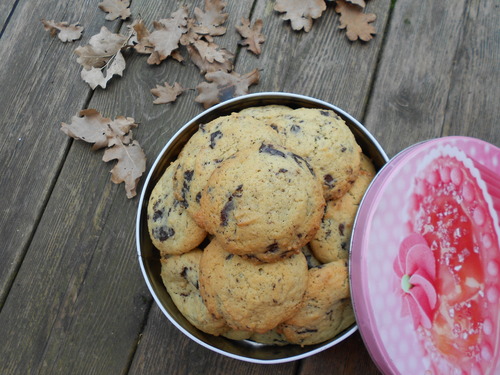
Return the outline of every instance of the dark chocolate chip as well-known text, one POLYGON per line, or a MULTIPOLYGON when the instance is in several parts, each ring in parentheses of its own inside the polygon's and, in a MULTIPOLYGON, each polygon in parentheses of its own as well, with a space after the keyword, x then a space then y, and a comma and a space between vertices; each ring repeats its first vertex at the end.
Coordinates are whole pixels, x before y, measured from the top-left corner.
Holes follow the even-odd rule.
POLYGON ((295 124, 291 126, 290 129, 293 133, 297 133, 301 131, 301 127, 297 125, 295 125, 295 124))
POLYGON ((214 149, 216 145, 217 140, 221 139, 223 135, 223 133, 219 130, 216 131, 210 134, 210 148, 214 149))
POLYGON ((296 154, 292 154, 293 158, 300 167, 302 167, 302 163, 304 163, 312 175, 315 176, 315 173, 313 169, 307 161, 302 157, 296 154))
POLYGON ((162 210, 157 210, 155 211, 154 212, 153 217, 153 221, 155 222, 159 220, 163 217, 164 211, 162 210))
POLYGON ((155 238, 156 238, 162 242, 173 236, 175 233, 174 229, 169 227, 161 226, 163 227, 153 229, 153 234, 155 238))
POLYGON ((328 118, 331 114, 331 112, 323 110, 322 111, 321 109, 320 114, 324 116, 328 116, 328 118))
POLYGON ((346 151, 348 149, 344 146, 342 146, 341 151, 342 153, 346 151))
POLYGON ((198 192, 195 198, 197 203, 200 203, 202 193, 200 192, 198 192))
POLYGON ((226 256, 225 260, 229 260, 233 258, 234 254, 230 254, 226 256))
POLYGON ((221 211, 220 215, 221 223, 220 225, 223 226, 227 226, 228 224, 228 216, 230 212, 234 209, 234 203, 233 198, 231 195, 221 211))
POLYGON ((266 249, 266 253, 274 253, 278 251, 279 250, 279 246, 278 243, 274 242, 273 244, 268 245, 266 249))
POLYGON ((341 224, 340 223, 338 227, 340 234, 340 235, 344 236, 345 225, 342 223, 341 224))
POLYGON ((335 186, 336 180, 329 174, 328 174, 324 176, 324 182, 329 188, 333 188, 335 186))
POLYGON ((187 277, 188 267, 183 267, 183 268, 180 274, 181 276, 182 277, 186 279, 187 279, 187 277))
POLYGON ((271 144, 262 144, 259 149, 259 152, 262 153, 267 153, 274 156, 279 156, 285 158, 286 158, 286 154, 283 152, 274 148, 275 147, 271 144))
POLYGON ((184 172, 184 179, 188 181, 191 181, 194 173, 194 170, 188 170, 184 172))

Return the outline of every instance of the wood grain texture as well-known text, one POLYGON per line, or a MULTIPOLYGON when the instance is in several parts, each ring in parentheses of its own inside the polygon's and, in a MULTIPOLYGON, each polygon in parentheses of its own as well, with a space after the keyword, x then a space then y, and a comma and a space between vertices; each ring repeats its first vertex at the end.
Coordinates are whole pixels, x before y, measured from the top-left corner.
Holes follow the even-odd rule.
POLYGON ((167 373, 179 375, 184 374, 216 374, 225 375, 235 374, 248 375, 253 374, 272 375, 291 374, 295 373, 298 367, 298 362, 292 362, 276 365, 264 365, 244 362, 226 357, 202 347, 189 339, 172 325, 168 321, 156 304, 152 307, 149 318, 130 369, 129 374, 141 374, 158 375, 167 373), (178 353, 182 353, 181 358, 178 353))
POLYGON ((240 51, 237 67, 238 73, 245 73, 257 67, 261 69, 261 81, 258 86, 252 88, 253 92, 272 91, 292 92, 315 97, 329 102, 345 110, 358 119, 363 115, 371 85, 388 18, 390 4, 390 0, 378 0, 367 3, 366 13, 376 13, 377 19, 374 24, 378 34, 368 44, 360 41, 350 42, 345 35, 345 30, 338 30, 339 16, 335 11, 333 3, 328 3, 327 8, 320 18, 314 21, 312 28, 308 33, 292 30, 289 21, 284 21, 280 13, 273 10, 274 1, 258 0, 252 15, 252 22, 261 18, 264 24, 262 33, 267 37, 262 47, 262 54, 257 57, 245 50, 240 51))
MULTIPOLYGON (((136 257, 134 234, 137 200, 127 200, 122 186, 111 184, 109 172, 113 163, 106 164, 101 161, 102 152, 92 152, 89 145, 79 142, 72 142, 57 180, 11 290, 0 314, 0 329, 2 341, 11 345, 2 345, 0 373, 21 373, 33 370, 42 373, 119 373, 126 369, 133 354, 151 300, 141 276, 136 257)), ((176 130, 203 108, 194 101, 193 91, 186 93, 176 105, 155 106, 149 90, 157 83, 161 84, 172 77, 187 87, 195 87, 201 78, 192 65, 169 61, 159 67, 146 65, 146 56, 127 55, 128 64, 124 78, 113 80, 106 91, 97 89, 88 105, 111 117, 121 115, 134 117, 141 124, 134 134, 146 150, 150 165, 153 158, 176 130)), ((149 20, 169 17, 183 2, 135 1, 133 11, 149 20)), ((51 110, 64 112, 52 125, 60 143, 68 144, 68 139, 59 131, 60 121, 68 121, 84 104, 70 97, 60 103, 54 102, 51 110)), ((89 90, 81 80, 77 69, 65 82, 58 82, 62 86, 78 87, 84 92, 89 90)), ((95 22, 117 27, 118 23, 104 23, 102 13, 95 13, 95 22)), ((247 14, 252 3, 239 2, 247 14)), ((236 35, 231 35, 226 42, 236 46, 236 35)), ((192 7, 203 5, 202 1, 192 3, 192 7)), ((233 8, 231 12, 238 13, 240 8, 233 8)), ((48 181, 56 177, 47 175, 48 181)), ((126 24, 121 32, 126 33, 126 24)))
POLYGON ((491 0, 466 2, 458 1, 451 7, 439 2, 426 1, 418 3, 404 0, 398 0, 395 7, 377 78, 364 122, 390 155, 394 154, 419 141, 450 134, 475 135, 498 145, 499 141, 496 120, 498 116, 498 85, 500 74, 498 67, 499 35, 496 25, 499 21, 498 2, 491 0), (480 121, 482 126, 473 126, 480 121))
POLYGON ((310 374, 320 374, 327 369, 331 369, 331 373, 336 374, 354 374, 373 375, 382 374, 371 360, 358 331, 344 341, 335 346, 312 357, 303 359, 299 374, 305 375, 310 374))
POLYGON ((20 1, 0 41, 0 47, 5 52, 0 57, 0 109, 2 120, 0 124, 0 156, 1 164, 0 184, 10 187, 3 190, 3 198, 0 203, 0 237, 2 241, 0 256, 3 262, 0 272, 0 306, 2 305, 13 278, 23 258, 70 143, 68 138, 60 132, 60 122, 69 120, 71 115, 81 109, 89 93, 89 89, 78 82, 80 68, 73 53, 77 44, 63 43, 44 31, 40 19, 47 15, 57 18, 80 19, 87 27, 88 32, 98 29, 103 22, 103 15, 101 11, 83 2, 72 3, 20 1))
POLYGON ((6 24, 11 14, 13 14, 17 1, 15 0, 5 0, 0 3, 0 38, 2 34, 2 30, 6 27, 6 24))

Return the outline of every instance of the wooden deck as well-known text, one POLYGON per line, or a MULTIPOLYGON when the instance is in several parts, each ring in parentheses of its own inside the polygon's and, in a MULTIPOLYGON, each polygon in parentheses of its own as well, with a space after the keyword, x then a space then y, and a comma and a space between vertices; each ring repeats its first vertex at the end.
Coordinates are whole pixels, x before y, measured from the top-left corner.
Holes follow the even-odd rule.
MULTIPOLYGON (((108 117, 129 116, 140 124, 133 134, 147 153, 148 169, 162 147, 181 126, 204 109, 194 101, 196 90, 187 91, 174 104, 154 105, 150 89, 166 81, 194 89, 203 79, 191 62, 166 61, 159 66, 147 66, 145 56, 130 54, 123 78, 114 78, 107 89, 92 90, 80 78, 80 66, 73 51, 106 25, 111 31, 125 33, 131 21, 106 21, 97 1, 2 0, 0 4, 0 149, 2 198, 0 202, 0 374, 326 374, 378 374, 358 332, 334 348, 300 361, 270 366, 241 362, 216 354, 187 339, 164 317, 147 290, 137 262, 134 230, 138 198, 127 199, 122 185, 110 183, 111 164, 101 162, 102 152, 92 152, 88 144, 71 140, 59 130, 61 122, 68 122, 80 109, 95 108, 108 117), (41 18, 80 23, 85 29, 82 39, 74 43, 63 43, 42 29, 41 18)), ((415 142, 447 135, 473 136, 500 146, 499 120, 500 116, 500 5, 498 0, 415 1, 411 0, 368 0, 367 12, 376 14, 377 36, 369 43, 350 42, 338 28, 338 17, 331 4, 309 33, 296 32, 273 10, 274 0, 228 0, 228 32, 216 42, 236 54, 235 71, 242 74, 258 67, 262 79, 249 92, 282 91, 308 95, 333 103, 361 121, 391 156, 415 142), (239 36, 234 30, 242 16, 263 20, 266 38, 260 58, 238 47, 239 36)), ((148 26, 156 19, 169 17, 181 5, 204 8, 203 1, 132 0, 131 9, 135 19, 139 14, 148 26)))

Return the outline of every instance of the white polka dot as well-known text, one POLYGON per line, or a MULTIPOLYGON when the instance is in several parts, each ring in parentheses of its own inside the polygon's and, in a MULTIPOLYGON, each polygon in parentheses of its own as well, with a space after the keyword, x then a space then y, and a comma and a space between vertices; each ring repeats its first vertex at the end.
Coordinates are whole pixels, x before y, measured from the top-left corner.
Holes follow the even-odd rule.
POLYGON ((489 287, 487 291, 487 298, 490 303, 494 303, 498 300, 499 294, 498 290, 497 288, 492 286, 493 287, 489 287))
POLYGON ((481 349, 481 356, 484 360, 488 361, 491 360, 492 356, 492 352, 491 349, 488 344, 484 344, 482 348, 481 349))
POLYGON ((492 260, 488 262, 487 269, 489 275, 492 276, 497 276, 499 272, 499 267, 497 262, 492 260))
POLYGON ((485 319, 484 323, 483 324, 483 332, 487 335, 491 335, 493 332, 493 325, 490 319, 485 319))

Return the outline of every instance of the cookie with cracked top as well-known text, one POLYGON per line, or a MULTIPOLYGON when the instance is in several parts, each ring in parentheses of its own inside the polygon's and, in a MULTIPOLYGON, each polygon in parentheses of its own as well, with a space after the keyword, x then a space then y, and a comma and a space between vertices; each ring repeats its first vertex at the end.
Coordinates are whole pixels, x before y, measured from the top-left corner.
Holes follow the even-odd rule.
POLYGON ((352 132, 343 120, 332 110, 309 108, 299 108, 289 112, 282 113, 268 120, 283 135, 283 145, 290 150, 306 159, 310 164, 321 181, 325 200, 337 199, 348 191, 356 179, 359 171, 361 150, 352 132))
POLYGON ((198 226, 194 220, 188 215, 184 207, 176 198, 173 191, 173 178, 178 162, 174 161, 166 170, 154 187, 148 203, 147 214, 148 230, 154 246, 159 250, 161 255, 185 253, 195 248, 203 241, 207 234, 205 230, 198 226))
POLYGON ((206 124, 200 126, 199 130, 195 133, 184 147, 179 156, 179 167, 175 174, 175 187, 176 195, 181 201, 191 216, 196 220, 200 205, 201 193, 214 169, 229 156, 242 149, 263 141, 279 144, 281 139, 278 133, 268 125, 252 117, 234 113, 230 115, 220 117, 206 124))
POLYGON ((339 333, 353 324, 355 320, 350 298, 347 262, 340 260, 312 268, 308 272, 308 283, 302 306, 293 316, 279 325, 277 329, 285 337, 288 342, 301 345, 311 345, 323 342, 334 337, 339 333))
POLYGON ((256 261, 272 262, 299 252, 302 247, 312 239, 319 227, 325 203, 319 181, 311 168, 303 158, 285 148, 272 144, 262 143, 239 152, 224 161, 211 175, 201 198, 200 221, 205 229, 216 237, 226 251, 243 256, 256 261))
POLYGON ((311 250, 317 259, 324 263, 330 262, 340 259, 348 259, 349 255, 349 247, 355 216, 362 198, 365 192, 376 173, 375 167, 369 158, 362 154, 359 175, 350 190, 339 199, 328 201, 320 227, 315 236, 310 243, 311 250))
POLYGON ((203 251, 195 248, 195 250, 182 254, 161 259, 161 274, 162 280, 172 300, 183 316, 193 325, 197 328, 203 331, 217 336, 223 334, 229 330, 224 320, 216 318, 208 311, 202 300, 199 288, 199 266, 203 251))
POLYGON ((217 240, 212 240, 204 250, 200 263, 200 291, 207 309, 217 318, 225 320, 232 329, 261 333, 265 333, 293 315, 300 308, 302 299, 306 289, 308 274, 307 263, 304 256, 301 252, 285 259, 271 263, 257 264, 240 256, 225 251, 217 240))

